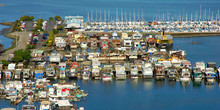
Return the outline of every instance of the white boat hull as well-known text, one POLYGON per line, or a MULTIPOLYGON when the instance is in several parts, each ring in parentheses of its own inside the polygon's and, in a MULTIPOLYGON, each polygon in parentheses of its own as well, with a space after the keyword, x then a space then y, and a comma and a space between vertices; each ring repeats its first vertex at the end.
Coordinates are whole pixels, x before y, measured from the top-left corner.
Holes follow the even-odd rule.
POLYGON ((113 79, 110 77, 103 77, 102 80, 105 81, 111 81, 113 79))
POLYGON ((191 80, 191 78, 180 78, 180 81, 187 82, 191 80))

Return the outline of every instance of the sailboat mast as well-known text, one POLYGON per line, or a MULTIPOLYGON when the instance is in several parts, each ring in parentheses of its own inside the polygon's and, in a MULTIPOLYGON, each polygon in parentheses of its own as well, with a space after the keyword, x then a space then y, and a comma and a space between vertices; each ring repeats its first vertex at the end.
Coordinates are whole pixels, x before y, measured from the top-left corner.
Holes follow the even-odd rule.
POLYGON ((123 11, 121 7, 121 20, 123 23, 123 11))

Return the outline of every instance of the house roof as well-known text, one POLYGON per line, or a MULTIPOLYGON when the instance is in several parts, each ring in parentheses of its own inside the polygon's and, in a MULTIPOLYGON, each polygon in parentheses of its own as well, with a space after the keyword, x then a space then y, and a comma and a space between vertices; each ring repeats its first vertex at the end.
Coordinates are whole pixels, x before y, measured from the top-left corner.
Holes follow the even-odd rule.
POLYGON ((58 100, 57 105, 58 103, 59 108, 61 106, 74 106, 71 104, 70 103, 68 100, 58 100))

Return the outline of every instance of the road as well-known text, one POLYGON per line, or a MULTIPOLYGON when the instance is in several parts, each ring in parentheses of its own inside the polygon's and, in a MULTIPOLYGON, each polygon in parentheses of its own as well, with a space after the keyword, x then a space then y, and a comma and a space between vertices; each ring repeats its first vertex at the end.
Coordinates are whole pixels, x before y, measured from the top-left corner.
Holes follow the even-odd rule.
POLYGON ((14 53, 15 50, 24 49, 26 48, 27 42, 29 38, 29 34, 32 32, 29 31, 26 31, 22 32, 16 32, 9 34, 14 37, 14 36, 18 35, 16 36, 20 36, 19 39, 19 40, 16 47, 7 51, 4 53, 2 53, 1 57, 0 55, 0 60, 4 60, 3 59, 7 60, 9 56, 9 54, 14 53))

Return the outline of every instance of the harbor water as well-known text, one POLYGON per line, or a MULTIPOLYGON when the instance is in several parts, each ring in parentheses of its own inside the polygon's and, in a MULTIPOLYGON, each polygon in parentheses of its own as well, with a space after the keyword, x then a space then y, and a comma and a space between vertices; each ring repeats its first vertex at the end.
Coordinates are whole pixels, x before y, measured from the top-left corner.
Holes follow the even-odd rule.
MULTIPOLYGON (((76 107, 84 106, 86 110, 137 110, 167 110, 206 109, 212 110, 219 109, 220 101, 220 97, 219 93, 220 89, 218 81, 211 85, 206 85, 204 82, 200 83, 191 82, 186 84, 177 81, 168 81, 140 80, 134 80, 126 79, 128 80, 104 82, 101 80, 91 80, 87 81, 79 80, 68 80, 65 82, 76 82, 84 91, 89 93, 89 96, 79 102, 74 104, 76 107)), ((173 14, 185 11, 190 13, 192 9, 199 11, 200 5, 208 10, 209 7, 214 11, 218 10, 220 4, 220 0, 181 0, 183 1, 175 0, 154 0, 156 1, 148 0, 83 0, 79 1, 67 0, 63 1, 55 0, 39 0, 35 1, 23 0, 22 1, 16 0, 4 0, 1 2, 5 5, 0 7, 0 22, 10 21, 14 21, 24 15, 31 15, 37 18, 47 18, 51 16, 59 15, 63 17, 69 15, 82 15, 86 17, 88 12, 92 10, 95 12, 96 9, 105 10, 110 10, 113 16, 116 8, 122 8, 126 10, 133 9, 137 10, 141 7, 145 8, 149 13, 145 14, 146 19, 152 19, 152 13, 164 12, 171 11, 173 14)), ((187 54, 187 58, 193 64, 197 61, 202 61, 206 62, 213 61, 220 65, 220 53, 219 49, 220 45, 220 35, 215 37, 205 37, 183 38, 174 38, 174 49, 179 48, 177 49, 185 50, 187 54), (199 42, 199 44, 192 44, 192 42, 199 42)), ((27 103, 23 101, 17 105, 11 105, 9 100, 0 99, 0 108, 11 107, 21 109, 22 105, 27 103)), ((7 49, 11 44, 12 40, 0 35, 0 39, 7 49)), ((34 104, 39 107, 39 102, 34 104)), ((5 28, 4 26, 0 26, 0 29, 5 28)))

